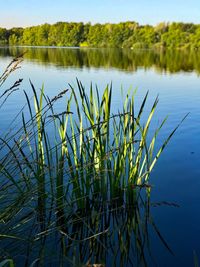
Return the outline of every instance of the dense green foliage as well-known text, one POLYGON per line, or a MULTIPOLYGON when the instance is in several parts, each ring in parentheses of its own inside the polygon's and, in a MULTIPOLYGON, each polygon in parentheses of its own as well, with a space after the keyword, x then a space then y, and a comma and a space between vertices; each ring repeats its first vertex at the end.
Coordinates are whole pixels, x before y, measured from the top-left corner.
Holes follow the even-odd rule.
POLYGON ((75 23, 59 22, 53 25, 47 24, 25 28, 14 28, 7 30, 0 27, 0 45, 16 45, 61 46, 78 46, 101 47, 124 47, 136 49, 157 48, 194 48, 196 49, 200 47, 200 25, 196 25, 191 23, 161 23, 154 27, 149 25, 142 26, 135 22, 126 22, 115 24, 108 23, 91 25, 90 23, 85 24, 83 23, 75 23))

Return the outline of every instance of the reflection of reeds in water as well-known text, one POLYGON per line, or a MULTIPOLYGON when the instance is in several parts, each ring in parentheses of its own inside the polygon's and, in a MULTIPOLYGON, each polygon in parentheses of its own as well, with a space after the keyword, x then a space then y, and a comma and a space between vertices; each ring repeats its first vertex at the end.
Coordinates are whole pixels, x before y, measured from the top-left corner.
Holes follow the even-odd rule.
POLYGON ((149 235, 149 230, 154 232, 160 239, 162 244, 171 252, 165 241, 159 232, 151 216, 149 199, 142 199, 139 192, 132 201, 132 203, 126 204, 121 199, 114 199, 112 203, 110 202, 103 203, 98 201, 90 201, 85 209, 81 210, 80 209, 74 210, 73 204, 66 203, 64 207, 66 209, 65 216, 66 220, 62 228, 57 226, 54 214, 48 224, 45 230, 41 231, 36 212, 27 209, 25 216, 18 214, 19 221, 13 220, 13 224, 9 225, 12 232, 12 237, 8 235, 8 239, 3 239, 4 250, 10 253, 17 263, 21 266, 26 266, 34 261, 38 262, 38 266, 83 266, 87 266, 98 263, 104 266, 148 266, 149 262, 154 260, 151 256, 151 251, 149 235), (27 236, 22 235, 25 232, 27 236))
MULTIPOLYGON (((81 82, 77 81, 77 89, 71 87, 52 99, 47 98, 42 88, 39 98, 32 83, 34 99, 34 106, 25 92, 29 116, 25 116, 25 109, 22 113, 22 127, 16 132, 1 138, 1 151, 8 150, 1 157, 0 171, 2 181, 0 189, 1 193, 0 201, 1 205, 0 219, 1 227, 0 235, 1 239, 1 249, 0 254, 2 259, 12 257, 18 266, 27 266, 31 263, 40 266, 63 266, 67 263, 73 266, 96 264, 113 264, 117 266, 140 264, 147 266, 146 251, 148 245, 149 203, 150 190, 149 177, 154 166, 161 153, 177 128, 171 133, 156 153, 154 149, 157 136, 166 120, 165 118, 150 139, 149 134, 149 128, 158 102, 156 98, 146 122, 142 122, 142 115, 146 104, 148 93, 144 99, 136 115, 134 104, 134 96, 127 95, 121 112, 111 115, 112 88, 107 87, 100 98, 98 88, 95 93, 92 87, 88 96, 81 82), (69 94, 64 112, 57 114, 54 109, 54 104, 66 94, 69 94), (140 192, 143 188, 146 195, 142 198, 140 192), (72 104, 76 107, 71 109, 72 104)), ((168 247, 155 225, 150 221, 163 243, 168 247)))

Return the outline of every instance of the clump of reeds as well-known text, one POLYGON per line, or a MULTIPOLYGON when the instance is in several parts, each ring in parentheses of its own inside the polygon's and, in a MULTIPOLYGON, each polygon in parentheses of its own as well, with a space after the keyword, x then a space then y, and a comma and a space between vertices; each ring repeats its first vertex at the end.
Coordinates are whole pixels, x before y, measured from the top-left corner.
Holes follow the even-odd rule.
MULTIPOLYGON (((93 90, 92 85, 88 95, 81 82, 77 80, 77 87, 75 88, 69 85, 69 90, 65 90, 51 100, 44 93, 44 88, 41 89, 39 97, 32 83, 34 106, 26 93, 28 116, 22 110, 22 126, 14 133, 5 138, 1 138, 1 144, 0 151, 7 148, 7 153, 2 155, 0 161, 0 174, 2 181, 0 189, 1 193, 1 205, 0 220, 1 226, 0 238, 15 241, 16 245, 8 249, 12 255, 18 243, 25 242, 24 249, 28 246, 33 247, 40 242, 42 248, 37 250, 38 263, 45 259, 45 244, 47 244, 52 232, 58 231, 64 239, 62 246, 65 252, 65 241, 69 246, 75 238, 78 242, 75 232, 83 225, 88 225, 88 234, 82 236, 82 242, 106 233, 103 222, 103 228, 93 229, 89 222, 108 220, 106 225, 108 229, 110 210, 118 210, 120 206, 128 208, 136 205, 139 197, 139 191, 144 187, 149 195, 151 187, 149 180, 151 172, 163 150, 178 127, 178 125, 164 141, 163 145, 155 152, 156 139, 166 120, 166 117, 152 135, 148 133, 158 102, 156 97, 146 121, 142 117, 148 97, 148 92, 144 98, 138 111, 135 111, 135 96, 127 94, 122 110, 116 114, 112 114, 112 87, 107 86, 100 98, 99 89, 93 90), (61 113, 57 114, 53 105, 67 94, 66 109, 61 113), (69 222, 73 217, 74 227, 70 228, 69 222), (27 238, 23 238, 21 231, 27 231, 27 238), (100 219, 96 217, 99 211, 104 215, 100 219), (87 220, 83 220, 87 214, 87 220)), ((7 252, 7 245, 3 248, 2 256, 7 252)), ((20 84, 21 80, 14 85, 11 91, 20 84)), ((129 227, 135 227, 136 221, 129 227)), ((138 218, 135 212, 134 219, 138 218)), ((6 72, 2 78, 3 82, 6 72)))

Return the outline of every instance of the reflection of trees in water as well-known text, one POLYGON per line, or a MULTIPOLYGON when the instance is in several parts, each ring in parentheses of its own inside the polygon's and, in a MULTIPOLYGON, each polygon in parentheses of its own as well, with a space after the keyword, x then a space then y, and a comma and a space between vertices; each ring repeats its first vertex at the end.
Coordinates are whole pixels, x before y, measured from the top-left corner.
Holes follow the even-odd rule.
POLYGON ((141 67, 145 69, 154 68, 159 72, 167 71, 173 73, 184 71, 188 72, 193 71, 200 72, 200 54, 194 51, 180 50, 157 51, 151 50, 144 50, 116 49, 91 49, 47 48, 29 48, 25 47, 23 48, 12 47, 8 48, 4 48, 0 49, 0 56, 16 56, 26 50, 25 59, 34 60, 42 64, 48 64, 50 63, 60 67, 75 67, 80 68, 84 67, 107 68, 114 68, 127 71, 135 71, 141 67))

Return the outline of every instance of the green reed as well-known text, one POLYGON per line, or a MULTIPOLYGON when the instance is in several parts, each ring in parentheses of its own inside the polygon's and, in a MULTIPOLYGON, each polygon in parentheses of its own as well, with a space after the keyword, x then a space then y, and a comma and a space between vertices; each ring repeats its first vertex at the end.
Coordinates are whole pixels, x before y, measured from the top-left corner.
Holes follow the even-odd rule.
MULTIPOLYGON (((52 101, 44 95, 43 88, 38 98, 34 87, 31 83, 34 93, 35 115, 33 115, 30 100, 26 94, 31 118, 30 123, 26 123, 23 115, 23 134, 27 137, 22 141, 14 143, 18 145, 11 148, 17 170, 23 160, 26 167, 26 173, 21 169, 21 176, 25 177, 33 175, 38 187, 38 205, 45 213, 45 202, 48 194, 55 200, 59 216, 64 216, 64 212, 62 208, 66 199, 81 209, 85 207, 87 200, 95 197, 102 201, 107 201, 119 196, 124 197, 124 192, 129 188, 138 188, 145 187, 150 191, 149 179, 151 172, 161 153, 178 127, 170 134, 158 151, 154 151, 156 139, 167 118, 163 120, 150 139, 149 136, 149 129, 158 103, 158 99, 155 100, 145 123, 142 117, 148 96, 148 92, 142 102, 138 112, 135 111, 134 95, 127 94, 122 111, 115 114, 111 114, 112 93, 112 87, 107 86, 100 98, 98 89, 94 92, 92 85, 88 96, 80 81, 77 80, 77 89, 70 86, 66 106, 66 110, 60 114, 56 114, 54 110, 54 103, 60 99, 60 96, 56 97, 52 101), (56 144, 52 144, 49 140, 48 128, 52 126, 56 142, 56 144), (29 155, 24 151, 29 147, 29 155), (50 190, 45 188, 50 183, 50 190), (47 102, 43 108, 44 99, 47 102), (73 103, 73 113, 71 106, 73 103)), ((31 180, 27 177, 25 180, 31 180)))
MULTIPOLYGON (((160 155, 179 126, 179 124, 164 141, 160 148, 155 151, 156 138, 168 118, 164 118, 160 125, 153 133, 149 130, 158 104, 158 98, 156 98, 146 119, 144 118, 148 97, 148 92, 141 102, 139 109, 135 109, 135 93, 127 93, 122 109, 116 113, 112 114, 112 86, 107 86, 100 97, 99 89, 91 86, 88 94, 81 82, 77 79, 77 87, 69 85, 69 89, 62 92, 51 99, 44 94, 44 87, 37 93, 32 82, 33 100, 24 91, 27 103, 21 114, 22 118, 22 126, 16 131, 1 138, 0 151, 8 151, 0 158, 0 173, 2 180, 0 200, 1 204, 0 221, 2 227, 0 238, 22 242, 31 247, 40 242, 39 259, 40 266, 45 256, 45 246, 51 233, 57 231, 70 244, 73 240, 66 232, 66 227, 71 229, 72 236, 76 233, 77 221, 86 226, 88 233, 87 237, 83 236, 75 239, 85 240, 94 239, 105 232, 104 228, 92 229, 94 224, 103 222, 108 215, 109 209, 117 210, 124 205, 128 206, 137 205, 140 190, 144 187, 149 197, 151 186, 149 182, 150 175, 160 155), (62 113, 56 113, 55 104, 66 97, 66 107, 62 113), (24 228, 31 234, 23 240, 22 232, 24 228), (70 228, 69 221, 73 217, 74 227, 70 228), (103 217, 97 218, 98 210, 102 211, 103 217), (33 224, 36 232, 35 238, 31 231, 33 224), (90 210, 90 217, 85 220, 85 215, 90 210)), ((131 227, 125 230, 135 232, 137 244, 142 252, 138 239, 139 219, 136 223, 137 216, 133 216, 133 221, 127 224, 131 227)), ((120 242, 126 254, 126 247, 123 243, 123 237, 119 236, 120 242)), ((64 256, 67 252, 62 244, 64 256)))

